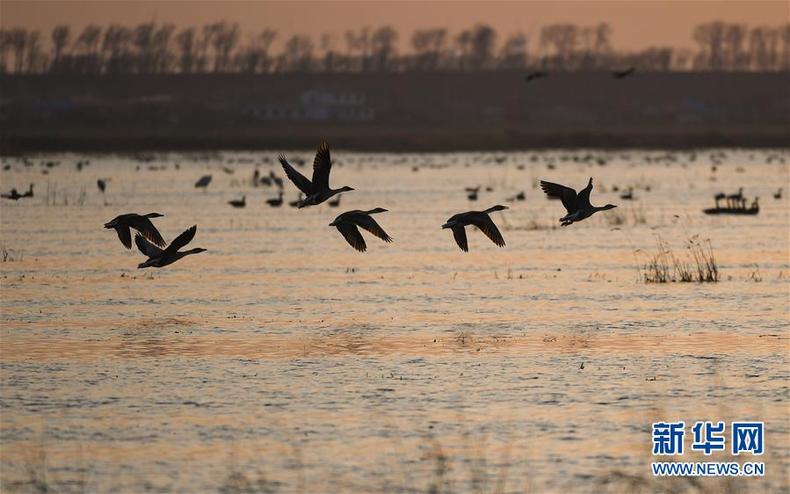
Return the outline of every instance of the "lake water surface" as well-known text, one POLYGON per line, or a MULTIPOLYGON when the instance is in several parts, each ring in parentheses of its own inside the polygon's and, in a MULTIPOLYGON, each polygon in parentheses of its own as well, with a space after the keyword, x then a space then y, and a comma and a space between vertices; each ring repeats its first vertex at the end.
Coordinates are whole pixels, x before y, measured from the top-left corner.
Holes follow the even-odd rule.
MULTIPOLYGON (((788 151, 459 153, 455 154, 362 154, 333 149, 332 184, 356 187, 337 207, 271 208, 264 202, 276 189, 249 186, 254 168, 283 175, 273 152, 151 155, 151 161, 115 156, 51 155, 30 157, 33 167, 6 157, 10 169, 0 172, 3 192, 35 183, 35 198, 2 203, 0 226, 2 300, 0 328, 0 477, 3 491, 128 492, 552 492, 711 491, 789 492, 790 488, 790 408, 788 404, 790 309, 790 201, 771 196, 790 176, 788 151), (652 421, 765 420, 766 452, 760 459, 716 453, 707 461, 765 461, 765 479, 657 481, 650 475, 652 421), (168 242, 194 223, 199 227, 191 246, 209 249, 163 269, 136 270, 142 254, 126 250, 104 223, 122 212, 165 213, 154 221, 168 242), (687 238, 696 237, 712 244, 721 282, 644 284, 636 268, 656 252, 659 237, 683 260, 687 238), (562 205, 546 199, 536 184, 540 178, 581 188, 594 176, 593 203, 620 206, 567 228, 558 228, 562 205), (441 224, 454 213, 508 203, 510 210, 492 215, 508 245, 500 250, 478 231, 468 231, 471 253, 461 252, 441 224), (328 223, 343 210, 388 208, 375 218, 396 241, 388 245, 366 234, 368 253, 356 253, 328 223), (758 216, 705 216, 716 191, 735 192, 741 186, 747 198, 761 197, 758 216), (464 187, 483 185, 478 202, 468 202, 464 187), (206 192, 192 186, 204 173, 214 177, 206 192), (247 208, 234 210, 226 202, 247 194, 247 208), (636 201, 620 200, 619 193, 633 185, 636 201), (110 178, 105 196, 97 191, 96 178, 110 178), (504 202, 523 189, 527 201, 504 202), (74 163, 87 158, 91 164, 78 172, 74 163), (62 163, 50 169, 39 165, 47 160, 62 163)), ((309 176, 312 151, 288 152, 307 161, 302 171, 309 176)), ((294 186, 286 182, 286 202, 297 198, 294 186)))

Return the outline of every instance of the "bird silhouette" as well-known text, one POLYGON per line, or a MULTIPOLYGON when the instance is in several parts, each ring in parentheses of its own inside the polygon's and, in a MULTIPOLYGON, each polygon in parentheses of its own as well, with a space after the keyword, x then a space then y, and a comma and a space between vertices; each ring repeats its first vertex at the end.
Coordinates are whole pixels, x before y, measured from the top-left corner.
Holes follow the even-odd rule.
POLYGON ((525 78, 525 82, 529 83, 530 82, 537 79, 544 78, 548 77, 548 72, 544 71, 536 71, 529 73, 525 78))
POLYGON ((207 186, 211 183, 212 179, 212 175, 204 175, 194 184, 195 188, 202 188, 205 190, 207 186))
POLYGON ((499 247, 505 247, 505 242, 500 232, 489 215, 490 213, 509 209, 505 206, 500 205, 496 205, 483 211, 471 211, 457 214, 449 218, 446 223, 442 225, 443 229, 451 229, 456 242, 462 251, 469 252, 468 243, 465 228, 468 225, 473 225, 479 229, 492 241, 499 247))
POLYGON ((314 161, 312 181, 308 179, 289 164, 284 154, 279 156, 279 160, 287 176, 306 196, 298 205, 299 208, 316 205, 321 203, 339 193, 354 190, 353 188, 346 186, 336 189, 329 188, 329 177, 332 165, 329 147, 325 140, 322 140, 317 151, 314 161))
POLYGON ((163 217, 164 215, 157 213, 150 213, 145 215, 141 215, 134 213, 128 213, 116 217, 112 220, 103 226, 107 229, 115 229, 121 242, 127 249, 131 249, 132 243, 130 229, 134 229, 140 233, 148 240, 161 247, 166 245, 164 239, 150 220, 152 218, 163 217))
POLYGON ((567 215, 559 220, 562 226, 567 226, 571 224, 585 219, 597 212, 614 208, 618 206, 610 204, 600 207, 592 206, 589 197, 593 187, 593 180, 591 177, 587 186, 577 194, 574 189, 558 184, 540 180, 541 189, 550 197, 554 197, 559 198, 567 211, 567 215))
POLYGON ((335 220, 328 226, 335 226, 345 239, 352 247, 360 252, 365 252, 367 247, 364 239, 358 228, 359 227, 371 233, 382 240, 388 243, 394 241, 371 216, 378 213, 387 212, 387 210, 382 208, 376 208, 366 211, 354 210, 343 213, 335 218, 335 220))
POLYGON ((163 250, 150 242, 144 237, 138 233, 135 237, 135 242, 140 252, 149 257, 146 261, 138 265, 138 269, 150 267, 155 267, 160 268, 173 263, 186 256, 207 251, 203 248, 195 248, 185 251, 178 251, 194 239, 197 227, 194 225, 182 233, 177 237, 163 250))
POLYGON ((246 205, 246 196, 243 195, 241 199, 236 199, 229 201, 228 200, 228 204, 235 208, 244 208, 246 205))
POLYGON ((636 71, 636 67, 632 66, 624 70, 618 71, 613 71, 612 74, 614 78, 618 79, 622 79, 627 77, 631 75, 636 71))

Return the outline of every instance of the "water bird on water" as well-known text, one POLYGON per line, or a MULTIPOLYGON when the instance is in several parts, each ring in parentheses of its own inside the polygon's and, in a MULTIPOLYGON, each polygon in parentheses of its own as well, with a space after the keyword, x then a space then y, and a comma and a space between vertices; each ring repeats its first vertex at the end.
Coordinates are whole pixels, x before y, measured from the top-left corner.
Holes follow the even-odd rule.
POLYGON ((627 191, 624 192, 620 195, 620 199, 625 200, 634 200, 633 187, 629 187, 627 191))
POLYGON ((613 71, 612 74, 614 78, 618 79, 622 79, 627 77, 631 75, 636 71, 636 67, 632 66, 624 70, 618 71, 613 71))
POLYGON ((194 184, 195 188, 202 188, 205 190, 212 180, 212 175, 204 175, 194 184))
POLYGON ((536 71, 529 73, 525 78, 525 82, 529 83, 530 82, 534 80, 542 78, 546 78, 548 76, 548 72, 544 71, 536 71))
POLYGON ((582 190, 577 194, 575 190, 566 186, 550 182, 540 180, 540 185, 543 191, 550 197, 560 198, 568 214, 560 219, 561 226, 567 226, 571 224, 585 219, 597 212, 611 209, 618 206, 610 204, 600 207, 592 206, 590 202, 590 196, 593 186, 593 179, 591 177, 586 188, 582 190))
POLYGON ((329 147, 325 140, 322 140, 317 151, 314 161, 312 181, 308 179, 289 164, 284 154, 279 156, 279 160, 287 176, 306 197, 298 205, 299 208, 310 206, 317 205, 329 199, 339 193, 354 190, 353 188, 346 186, 336 189, 329 188, 329 178, 332 164, 329 147))
POLYGON ((106 185, 106 180, 102 179, 97 179, 97 186, 100 192, 103 193, 105 192, 107 184, 106 185))
POLYGON ((354 210, 343 213, 335 218, 335 220, 328 226, 334 226, 351 246, 360 252, 366 252, 366 243, 358 228, 362 228, 384 241, 388 243, 394 241, 370 215, 387 212, 385 208, 376 208, 367 211, 354 210))
POLYGON ((16 188, 12 188, 10 192, 5 194, 0 194, 0 197, 7 199, 13 200, 17 200, 23 197, 24 197, 24 195, 19 193, 16 188))
POLYGON ((228 204, 235 208, 244 208, 246 205, 246 195, 243 195, 241 199, 236 199, 229 201, 228 200, 228 204))
POLYGON ((280 207, 283 203, 283 192, 281 189, 277 198, 271 198, 266 200, 266 202, 269 206, 274 207, 280 207))
POLYGON ((472 201, 476 201, 478 199, 478 195, 481 188, 481 186, 476 186, 478 187, 469 187, 465 188, 466 193, 467 191, 467 196, 468 200, 472 201))
POLYGON ((301 192, 297 200, 291 201, 288 203, 290 207, 298 207, 299 203, 303 200, 304 196, 301 192))
POLYGON ((112 220, 103 226, 107 229, 115 229, 121 242, 127 249, 131 249, 132 243, 130 229, 134 229, 156 245, 162 247, 166 245, 164 239, 150 220, 151 218, 164 217, 159 213, 151 213, 143 215, 132 213, 128 213, 116 217, 112 220))
POLYGON ((519 201, 524 201, 526 197, 524 191, 522 191, 517 194, 511 197, 506 199, 508 202, 519 201))
POLYGON ((338 194, 335 198, 328 201, 327 204, 331 207, 337 207, 340 205, 341 197, 342 199, 342 194, 338 194))
POLYGON ((446 223, 442 225, 443 229, 451 228, 457 245, 465 252, 469 252, 468 243, 465 228, 465 226, 470 225, 476 226, 480 230, 493 242, 500 247, 505 247, 505 242, 500 232, 489 215, 490 213, 509 209, 505 206, 500 205, 496 205, 483 211, 471 211, 457 214, 449 218, 446 223))
POLYGON ((773 194, 774 199, 781 199, 782 197, 783 188, 780 187, 777 191, 777 192, 773 194))
POLYGON ((195 248, 185 251, 178 250, 187 245, 194 238, 196 231, 196 225, 194 225, 182 233, 177 237, 164 249, 158 247, 139 234, 135 235, 135 242, 139 250, 149 258, 146 261, 138 265, 138 269, 150 267, 163 267, 173 263, 188 255, 196 254, 207 251, 203 248, 195 248))

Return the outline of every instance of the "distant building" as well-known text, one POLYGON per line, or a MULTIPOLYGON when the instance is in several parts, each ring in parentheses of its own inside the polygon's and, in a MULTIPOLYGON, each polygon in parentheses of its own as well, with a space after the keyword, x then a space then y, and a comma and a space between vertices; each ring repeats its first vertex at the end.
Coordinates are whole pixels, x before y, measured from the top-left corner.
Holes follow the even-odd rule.
POLYGON ((244 113, 265 121, 307 121, 324 122, 328 121, 343 122, 369 122, 375 120, 375 109, 365 104, 367 99, 364 93, 354 92, 337 92, 312 89, 301 93, 297 103, 289 104, 267 104, 245 107, 244 113))

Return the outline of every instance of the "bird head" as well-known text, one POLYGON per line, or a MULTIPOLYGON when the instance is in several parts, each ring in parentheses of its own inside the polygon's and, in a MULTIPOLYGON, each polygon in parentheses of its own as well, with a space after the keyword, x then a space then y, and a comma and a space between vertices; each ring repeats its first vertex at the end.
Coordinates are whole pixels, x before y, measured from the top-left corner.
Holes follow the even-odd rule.
POLYGON ((163 217, 164 215, 159 213, 153 212, 155 213, 150 213, 145 215, 146 218, 154 218, 163 217))
POLYGON ((184 252, 186 253, 184 254, 196 254, 201 253, 207 251, 207 249, 203 248, 194 248, 184 252))
POLYGON ((506 206, 502 205, 496 205, 492 207, 487 211, 493 212, 505 210, 510 209, 506 206))
POLYGON ((367 211, 368 214, 375 214, 379 213, 388 212, 388 210, 383 208, 378 207, 371 210, 367 211))
POLYGON ((347 186, 344 186, 339 189, 339 192, 343 192, 354 191, 355 189, 351 187, 347 186))
POLYGON ((456 224, 453 222, 449 222, 449 221, 442 225, 442 229, 452 228, 456 224))
POLYGON ((607 210, 612 209, 617 207, 616 205, 608 204, 607 204, 601 208, 604 210, 607 210))

